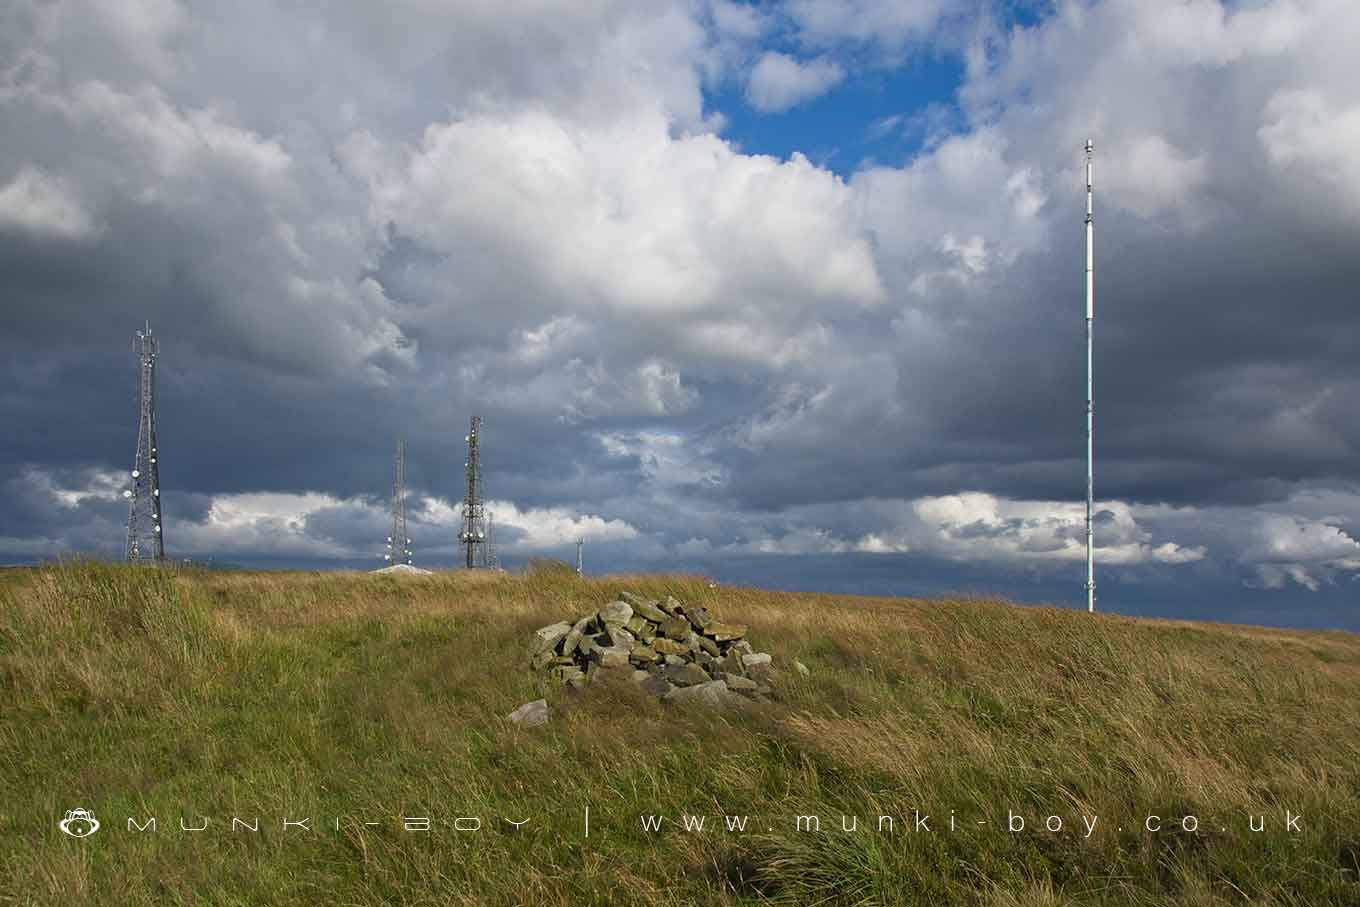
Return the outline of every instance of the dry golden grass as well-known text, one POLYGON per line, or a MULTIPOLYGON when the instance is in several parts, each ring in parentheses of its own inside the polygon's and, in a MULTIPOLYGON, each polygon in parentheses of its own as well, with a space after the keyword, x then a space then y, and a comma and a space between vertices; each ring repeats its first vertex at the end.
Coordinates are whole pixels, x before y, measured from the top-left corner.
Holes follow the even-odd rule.
POLYGON ((698 578, 645 576, 583 580, 555 568, 518 575, 456 571, 427 577, 138 569, 87 563, 4 573, 0 589, 0 903, 26 903, 655 904, 785 903, 1031 905, 1193 904, 1360 905, 1360 639, 1351 635, 1184 623, 1011 606, 1001 601, 877 599, 710 587, 698 578), (538 692, 521 655, 534 628, 596 608, 623 589, 704 604, 723 619, 749 624, 752 641, 787 668, 798 658, 812 673, 783 671, 773 705, 735 714, 668 708, 628 684, 598 685, 577 702, 549 693, 558 713, 548 727, 523 731, 503 716, 538 692), (109 826, 83 842, 59 834, 54 823, 74 806, 92 807, 109 826), (278 827, 284 814, 347 818, 340 830, 289 838, 278 827), (639 815, 706 814, 706 831, 642 832, 639 815), (181 815, 218 817, 215 829, 195 836, 174 828, 181 815), (258 835, 227 830, 231 815, 263 817, 258 835), (488 828, 472 836, 450 829, 458 815, 482 817, 488 828), (431 834, 404 833, 400 816, 433 816, 431 834), (128 833, 122 821, 157 814, 156 834, 128 833), (823 832, 796 832, 793 816, 818 814, 823 832), (503 817, 534 817, 533 832, 511 833, 503 817), (750 816, 746 832, 726 832, 722 815, 750 816), (1283 809, 1306 816, 1299 833, 1283 830, 1283 809), (1026 833, 1004 830, 1010 809, 1026 816, 1026 833), (930 813, 931 833, 911 831, 914 810, 930 813), (1037 830, 1049 814, 1065 819, 1064 833, 1037 830), (1162 816, 1168 831, 1145 831, 1146 815, 1162 816), (1246 816, 1264 814, 1266 831, 1249 832, 1246 816), (1196 834, 1175 825, 1188 814, 1201 820, 1196 834), (877 816, 895 816, 893 833, 877 831, 877 816), (582 837, 582 808, 591 807, 591 838, 582 837), (1101 817, 1087 838, 1080 816, 1101 817))

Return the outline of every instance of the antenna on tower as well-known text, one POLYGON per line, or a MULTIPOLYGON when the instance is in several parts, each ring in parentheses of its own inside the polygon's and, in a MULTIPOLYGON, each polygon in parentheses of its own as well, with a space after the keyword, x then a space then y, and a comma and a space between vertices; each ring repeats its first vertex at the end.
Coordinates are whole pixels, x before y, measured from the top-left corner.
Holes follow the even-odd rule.
POLYGON ((123 492, 130 501, 125 557, 128 562, 163 562, 165 558, 158 469, 158 452, 154 409, 155 367, 158 345, 147 320, 144 331, 137 331, 132 347, 139 360, 139 426, 137 447, 132 472, 132 488, 123 492))
POLYGON ((466 568, 486 567, 484 546, 486 541, 485 518, 479 452, 481 419, 473 415, 469 434, 465 437, 468 447, 468 457, 465 463, 466 471, 466 490, 463 505, 463 526, 458 537, 459 541, 466 549, 466 568))
POLYGON ((583 539, 578 538, 576 545, 576 572, 578 576, 583 576, 583 539))
POLYGON ((387 552, 384 556, 385 560, 394 565, 402 563, 412 565, 412 554, 408 535, 405 502, 405 466, 404 441, 398 437, 396 444, 392 506, 392 528, 387 540, 387 552))
POLYGON ((1086 529, 1087 597, 1088 612, 1094 612, 1093 505, 1093 319, 1094 315, 1093 266, 1093 183, 1092 172, 1093 142, 1088 139, 1085 144, 1086 160, 1085 164, 1087 197, 1085 223, 1085 238, 1086 350, 1087 354, 1086 417, 1087 467, 1086 529))

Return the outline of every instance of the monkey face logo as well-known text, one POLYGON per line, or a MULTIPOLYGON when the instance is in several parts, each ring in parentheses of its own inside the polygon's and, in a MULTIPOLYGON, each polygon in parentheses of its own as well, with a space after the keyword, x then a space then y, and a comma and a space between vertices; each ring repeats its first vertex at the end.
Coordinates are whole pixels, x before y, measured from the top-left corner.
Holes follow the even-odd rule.
POLYGON ((59 822, 60 829, 69 836, 80 838, 91 836, 99 829, 100 824, 91 812, 81 807, 67 812, 64 819, 59 822))

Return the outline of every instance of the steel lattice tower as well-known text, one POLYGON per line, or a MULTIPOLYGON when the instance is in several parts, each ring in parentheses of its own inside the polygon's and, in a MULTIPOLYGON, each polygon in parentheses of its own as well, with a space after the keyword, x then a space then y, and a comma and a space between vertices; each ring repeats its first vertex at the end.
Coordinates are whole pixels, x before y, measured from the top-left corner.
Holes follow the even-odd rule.
POLYGON ((165 558, 158 469, 158 453, 154 406, 155 368, 158 346, 147 321, 144 331, 137 332, 133 347, 139 358, 139 389, 140 415, 137 448, 132 473, 132 488, 123 493, 130 501, 125 557, 128 562, 162 562, 165 558))
POLYGON ((404 441, 398 439, 396 445, 392 507, 392 526, 387 541, 387 552, 384 559, 395 565, 399 563, 412 564, 412 554, 407 529, 405 501, 405 468, 404 441))
POLYGON ((485 557, 485 520, 479 452, 480 417, 472 416, 470 431, 466 438, 468 446, 468 456, 466 462, 466 489, 463 504, 463 526, 458 538, 466 550, 465 565, 469 568, 486 566, 485 557))

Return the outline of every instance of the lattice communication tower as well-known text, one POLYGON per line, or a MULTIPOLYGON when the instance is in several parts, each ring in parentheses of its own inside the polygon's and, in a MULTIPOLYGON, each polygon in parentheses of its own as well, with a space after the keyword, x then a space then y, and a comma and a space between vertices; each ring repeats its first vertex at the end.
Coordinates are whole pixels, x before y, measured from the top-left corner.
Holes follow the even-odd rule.
POLYGON ((486 567, 486 525, 479 449, 481 421, 480 416, 472 416, 470 433, 466 437, 468 452, 466 463, 466 486, 463 507, 462 528, 458 537, 459 542, 465 549, 465 564, 467 568, 486 567))
POLYGON ((391 564, 412 564, 411 540, 408 536, 405 501, 405 469, 404 440, 398 439, 396 445, 392 507, 392 524, 390 533, 387 539, 387 551, 384 557, 391 564))
POLYGON ((123 492, 130 501, 125 556, 128 562, 163 562, 165 558, 158 466, 158 451, 154 402, 155 386, 155 368, 158 346, 147 321, 144 331, 136 332, 133 347, 139 358, 139 389, 140 413, 137 448, 132 471, 132 488, 123 492))

